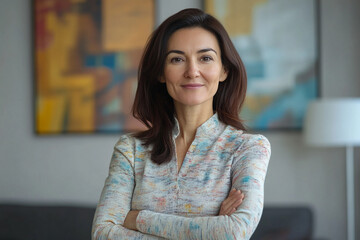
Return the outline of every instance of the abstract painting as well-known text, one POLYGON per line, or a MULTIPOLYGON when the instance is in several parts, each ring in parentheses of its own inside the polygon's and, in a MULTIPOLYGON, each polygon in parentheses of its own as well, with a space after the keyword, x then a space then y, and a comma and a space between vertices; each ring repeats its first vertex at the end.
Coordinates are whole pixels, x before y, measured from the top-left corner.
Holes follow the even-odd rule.
POLYGON ((132 117, 131 108, 137 84, 137 70, 144 46, 154 26, 154 0, 33 0, 34 24, 34 49, 35 67, 34 96, 35 133, 40 134, 88 133, 124 132, 143 128, 143 125, 132 117))
POLYGON ((318 96, 319 88, 317 22, 317 1, 313 0, 220 0, 204 0, 205 11, 214 16, 221 21, 227 30, 236 48, 244 63, 248 78, 248 85, 246 101, 240 115, 250 129, 258 130, 281 129, 301 129, 305 112, 309 102, 318 96))

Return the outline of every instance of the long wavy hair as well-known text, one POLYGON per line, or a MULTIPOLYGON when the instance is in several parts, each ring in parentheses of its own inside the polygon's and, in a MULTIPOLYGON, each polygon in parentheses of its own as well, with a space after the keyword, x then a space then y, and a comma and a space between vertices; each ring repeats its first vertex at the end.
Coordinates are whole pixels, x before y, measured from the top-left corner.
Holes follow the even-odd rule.
POLYGON ((138 85, 132 111, 134 117, 144 123, 149 129, 135 134, 136 137, 142 140, 145 146, 152 145, 151 155, 151 159, 154 163, 161 164, 170 161, 174 153, 174 148, 172 137, 172 133, 175 123, 174 116, 175 112, 173 100, 167 91, 165 83, 161 83, 160 80, 164 73, 164 67, 169 37, 177 30, 184 28, 200 27, 210 32, 216 36, 221 52, 221 60, 224 67, 228 73, 226 80, 220 83, 213 100, 213 111, 218 113, 219 121, 245 131, 245 127, 239 117, 239 113, 245 99, 247 84, 246 72, 242 61, 225 29, 217 19, 210 15, 198 9, 189 9, 185 9, 169 17, 153 32, 148 41, 146 46, 139 67, 138 76, 138 85))

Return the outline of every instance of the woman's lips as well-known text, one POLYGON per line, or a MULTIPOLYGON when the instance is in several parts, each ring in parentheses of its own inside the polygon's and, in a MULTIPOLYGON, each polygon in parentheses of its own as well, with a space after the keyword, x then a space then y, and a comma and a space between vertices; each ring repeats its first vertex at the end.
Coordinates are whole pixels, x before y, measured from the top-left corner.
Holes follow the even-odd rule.
POLYGON ((203 86, 203 84, 185 84, 180 86, 184 87, 182 88, 193 89, 199 88, 203 86))

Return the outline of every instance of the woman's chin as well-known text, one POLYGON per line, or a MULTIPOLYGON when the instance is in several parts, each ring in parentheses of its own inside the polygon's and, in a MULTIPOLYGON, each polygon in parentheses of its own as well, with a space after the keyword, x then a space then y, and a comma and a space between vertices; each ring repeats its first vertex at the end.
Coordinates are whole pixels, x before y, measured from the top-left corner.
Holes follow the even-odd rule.
POLYGON ((179 101, 174 101, 178 103, 176 105, 180 106, 193 107, 198 107, 200 106, 205 108, 208 107, 212 108, 212 99, 183 99, 179 101))

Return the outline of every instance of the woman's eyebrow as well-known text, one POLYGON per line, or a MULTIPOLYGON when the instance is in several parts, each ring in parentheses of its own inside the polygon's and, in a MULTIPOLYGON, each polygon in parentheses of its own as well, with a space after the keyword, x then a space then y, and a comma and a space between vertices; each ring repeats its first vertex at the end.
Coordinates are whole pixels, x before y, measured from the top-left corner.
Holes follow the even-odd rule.
POLYGON ((210 48, 204 48, 206 49, 202 49, 196 52, 198 53, 202 53, 210 51, 213 51, 217 56, 217 53, 214 49, 210 48))
MULTIPOLYGON (((216 55, 217 53, 214 49, 210 48, 204 48, 206 49, 201 49, 196 52, 198 53, 202 53, 210 51, 213 51, 216 55)), ((166 55, 170 55, 168 54, 172 53, 180 54, 184 55, 185 53, 185 52, 178 50, 172 50, 168 51, 166 55)))
POLYGON ((177 50, 172 50, 168 51, 166 55, 169 55, 171 53, 175 53, 184 55, 185 53, 183 51, 177 50))

